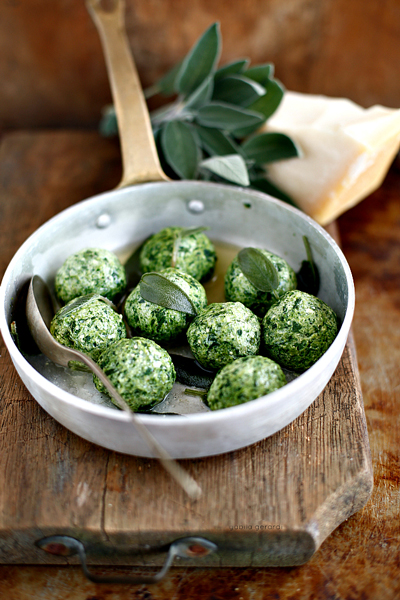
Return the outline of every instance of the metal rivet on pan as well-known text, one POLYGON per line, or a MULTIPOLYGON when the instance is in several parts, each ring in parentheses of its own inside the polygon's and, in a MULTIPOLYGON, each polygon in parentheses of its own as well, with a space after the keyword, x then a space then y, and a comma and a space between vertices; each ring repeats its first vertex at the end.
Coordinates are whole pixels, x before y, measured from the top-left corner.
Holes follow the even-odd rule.
POLYGON ((193 199, 188 202, 188 209, 190 212, 198 214, 203 212, 205 208, 204 203, 200 200, 193 199))
POLYGON ((96 222, 96 226, 101 229, 106 228, 110 225, 111 221, 111 218, 109 214, 107 213, 103 213, 98 217, 96 222))

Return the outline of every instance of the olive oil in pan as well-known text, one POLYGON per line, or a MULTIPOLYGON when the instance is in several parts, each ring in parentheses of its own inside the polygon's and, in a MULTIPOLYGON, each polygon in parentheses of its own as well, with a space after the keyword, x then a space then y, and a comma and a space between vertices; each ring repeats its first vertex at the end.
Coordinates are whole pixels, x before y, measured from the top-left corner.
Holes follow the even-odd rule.
POLYGON ((241 247, 225 242, 212 240, 217 254, 217 259, 214 273, 212 278, 207 282, 204 285, 209 303, 218 303, 225 302, 224 285, 224 279, 226 271, 233 260, 241 249, 241 247))

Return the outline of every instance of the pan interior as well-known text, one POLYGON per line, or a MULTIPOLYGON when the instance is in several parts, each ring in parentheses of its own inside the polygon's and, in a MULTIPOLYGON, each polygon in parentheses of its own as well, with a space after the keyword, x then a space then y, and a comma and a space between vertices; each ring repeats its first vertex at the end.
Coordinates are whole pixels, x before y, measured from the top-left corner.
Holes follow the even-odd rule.
MULTIPOLYGON (((6 320, 11 321, 13 299, 24 282, 34 274, 39 274, 52 288, 56 271, 70 254, 86 247, 100 247, 115 251, 123 262, 137 246, 150 235, 167 226, 205 226, 209 228, 207 233, 216 246, 218 258, 215 278, 206 285, 209 302, 223 301, 223 277, 227 267, 240 248, 247 246, 262 247, 281 256, 297 271, 305 257, 303 235, 308 237, 321 278, 320 297, 332 307, 343 323, 348 305, 348 274, 340 252, 329 236, 310 219, 288 206, 265 195, 235 187, 197 182, 175 182, 146 184, 101 195, 71 207, 44 225, 26 241, 10 264, 5 293, 6 320)), ((32 366, 48 380, 76 396, 95 403, 115 408, 109 399, 95 390, 90 374, 75 372, 55 365, 43 356, 28 358, 32 366)), ((179 402, 182 413, 209 411, 199 397, 184 395, 185 386, 176 383, 165 405, 165 412, 174 412, 174 403, 179 402)))

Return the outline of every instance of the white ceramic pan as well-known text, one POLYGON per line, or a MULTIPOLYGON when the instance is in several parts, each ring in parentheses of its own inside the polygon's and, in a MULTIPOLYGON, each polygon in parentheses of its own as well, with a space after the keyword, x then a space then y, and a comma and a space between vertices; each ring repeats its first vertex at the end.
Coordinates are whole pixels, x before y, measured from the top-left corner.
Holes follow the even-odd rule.
POLYGON ((85 247, 98 246, 118 252, 137 246, 149 235, 168 225, 192 226, 201 225, 209 227, 208 233, 212 240, 241 247, 248 246, 264 247, 281 256, 297 271, 305 256, 302 236, 307 236, 320 272, 321 283, 319 296, 335 310, 342 324, 336 339, 326 353, 306 372, 282 388, 269 395, 236 407, 214 412, 203 412, 181 416, 144 415, 139 417, 174 458, 200 457, 227 452, 250 444, 271 435, 291 422, 309 406, 325 387, 339 362, 349 331, 354 309, 354 288, 350 269, 340 249, 331 237, 309 217, 286 204, 261 193, 237 187, 204 182, 168 181, 159 165, 146 106, 124 32, 122 8, 117 2, 112 12, 106 13, 97 8, 92 11, 103 42, 119 122, 124 168, 123 179, 118 189, 83 201, 64 211, 46 223, 26 241, 13 258, 4 276, 0 290, 0 327, 15 367, 24 383, 41 406, 60 423, 83 438, 110 449, 133 455, 150 456, 147 446, 135 432, 126 415, 119 410, 82 399, 79 389, 75 392, 67 391, 46 378, 19 352, 10 333, 10 324, 15 298, 22 285, 34 274, 38 274, 52 287, 56 271, 69 254, 85 247))

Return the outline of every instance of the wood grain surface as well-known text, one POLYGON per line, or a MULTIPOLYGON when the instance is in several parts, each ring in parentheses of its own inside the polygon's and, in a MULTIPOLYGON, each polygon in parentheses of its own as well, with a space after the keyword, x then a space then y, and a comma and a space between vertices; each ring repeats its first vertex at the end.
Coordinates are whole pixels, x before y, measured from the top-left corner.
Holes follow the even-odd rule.
MULTIPOLYGON (((400 107, 400 92, 397 75, 400 58, 400 20, 398 0, 376 2, 360 0, 237 0, 195 0, 189 3, 184 0, 126 0, 128 34, 143 85, 148 87, 184 56, 199 35, 214 21, 220 21, 223 38, 222 63, 248 56, 254 63, 273 62, 276 67, 276 75, 289 90, 348 97, 366 107, 375 103, 396 107, 400 107)), ((110 92, 98 35, 87 13, 83 0, 3 0, 0 5, 0 77, 2 84, 0 99, 0 127, 96 126, 102 107, 110 101, 110 92)))
MULTIPOLYGON (((394 168, 380 191, 341 218, 342 241, 356 280, 358 304, 354 326, 360 361, 376 475, 374 496, 366 508, 343 524, 329 537, 311 560, 302 567, 271 569, 227 569, 177 568, 158 586, 102 587, 86 582, 76 567, 0 567, 0 589, 6 598, 132 598, 263 598, 274 593, 277 598, 396 598, 400 592, 399 569, 399 424, 397 418, 399 403, 399 378, 398 321, 400 306, 398 293, 400 223, 397 196, 400 188, 400 175, 394 168)), ((95 134, 59 132, 55 134, 18 133, 5 138, 1 147, 2 173, 2 191, 13 189, 13 207, 1 201, 2 270, 25 237, 42 222, 65 206, 99 190, 99 178, 118 180, 118 148, 112 143, 99 140, 95 134), (72 175, 70 193, 48 175, 58 163, 72 175), (16 217, 20 220, 14 233, 9 232, 16 217), (38 170, 38 158, 45 161, 38 170), (75 154, 79 146, 85 152, 75 154)), ((5 449, 11 457, 19 456, 19 468, 13 472, 9 462, 7 476, 18 480, 20 486, 27 486, 39 471, 37 463, 24 464, 31 444, 39 444, 40 452, 49 457, 52 470, 47 473, 48 491, 72 489, 67 468, 75 463, 74 482, 82 479, 82 464, 93 462, 96 452, 110 454, 106 471, 89 473, 89 482, 102 478, 106 492, 105 502, 98 497, 91 498, 88 489, 75 487, 76 506, 72 506, 65 494, 65 505, 49 507, 50 514, 62 517, 65 510, 76 514, 78 528, 81 514, 93 530, 101 526, 112 533, 114 502, 124 496, 127 489, 134 491, 138 479, 151 478, 154 466, 141 459, 135 477, 125 469, 131 459, 94 447, 61 428, 32 401, 15 374, 3 347, 0 360, 5 374, 1 381, 0 398, 9 398, 12 390, 14 403, 1 403, 2 417, 13 424, 11 446, 5 449), (101 517, 90 509, 102 503, 105 508, 101 517)), ((307 469, 306 458, 313 460, 318 447, 317 424, 322 413, 332 412, 332 420, 348 404, 344 395, 335 406, 325 406, 326 396, 313 405, 312 419, 298 422, 306 428, 299 438, 301 453, 298 477, 302 478, 307 469)), ((267 449, 265 445, 263 461, 255 458, 255 447, 235 453, 236 473, 245 485, 252 474, 240 472, 250 463, 255 475, 265 467, 267 449)), ((241 515, 259 514, 265 498, 265 486, 258 490, 258 500, 248 509, 243 502, 247 489, 237 491, 236 497, 241 499, 241 515)), ((36 497, 23 502, 19 498, 13 509, 31 517, 36 497)), ((311 496, 317 504, 321 487, 320 474, 316 468, 311 496)), ((278 507, 272 517, 277 524, 285 507, 278 507)), ((344 455, 343 474, 354 460, 344 455)), ((175 514, 165 497, 166 517, 175 514)), ((135 499, 129 498, 126 505, 127 511, 135 508, 135 499)), ((287 510, 301 510, 301 502, 287 510)), ((290 450, 288 438, 280 440, 290 450)), ((202 513, 193 516, 189 517, 201 521, 202 513)), ((286 433, 297 434, 290 425, 286 433)), ((339 370, 339 382, 346 376, 339 370)), ((222 471, 215 470, 216 481, 222 471)), ((7 509, 11 515, 12 506, 8 503, 7 509)), ((20 550, 15 539, 16 554, 20 550)))

